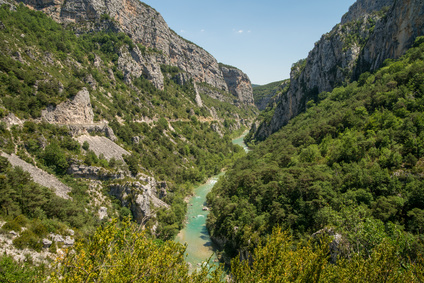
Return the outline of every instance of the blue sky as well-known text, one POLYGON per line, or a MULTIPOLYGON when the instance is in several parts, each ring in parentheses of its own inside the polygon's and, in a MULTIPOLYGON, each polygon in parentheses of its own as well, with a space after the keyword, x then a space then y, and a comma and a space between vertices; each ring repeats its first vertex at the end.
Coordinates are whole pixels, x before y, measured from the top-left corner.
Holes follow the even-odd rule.
POLYGON ((309 52, 322 35, 332 29, 355 1, 351 0, 301 0, 295 1, 279 0, 146 0, 144 2, 154 8, 163 16, 169 27, 185 38, 197 44, 209 52, 220 62, 238 67, 248 75, 254 84, 264 84, 284 79, 289 78, 291 65, 300 59, 306 58, 309 52))

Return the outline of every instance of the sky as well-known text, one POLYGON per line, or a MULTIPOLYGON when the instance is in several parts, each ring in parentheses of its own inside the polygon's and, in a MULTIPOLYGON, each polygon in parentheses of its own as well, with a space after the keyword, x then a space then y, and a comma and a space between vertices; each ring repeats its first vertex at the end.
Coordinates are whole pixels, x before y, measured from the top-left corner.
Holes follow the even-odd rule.
POLYGON ((215 57, 219 62, 237 67, 248 75, 252 83, 261 85, 289 78, 292 64, 301 59, 306 58, 309 52, 324 33, 329 32, 341 19, 355 0, 216 0, 142 0, 147 4, 156 9, 166 21, 169 27, 183 37, 193 42, 203 48, 215 57))

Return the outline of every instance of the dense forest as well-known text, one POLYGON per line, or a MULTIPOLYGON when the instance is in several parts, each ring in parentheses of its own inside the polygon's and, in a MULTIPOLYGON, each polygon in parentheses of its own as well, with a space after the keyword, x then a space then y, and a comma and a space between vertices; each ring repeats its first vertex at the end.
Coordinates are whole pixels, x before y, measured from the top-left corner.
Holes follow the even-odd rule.
POLYGON ((356 254, 368 259, 384 243, 389 243, 396 248, 396 255, 405 266, 421 258, 423 250, 424 204, 423 162, 424 122, 423 112, 424 102, 424 37, 417 38, 414 46, 400 60, 386 60, 384 66, 373 74, 367 72, 361 75, 359 80, 320 94, 317 100, 308 102, 306 111, 292 120, 289 124, 263 142, 250 145, 253 150, 245 157, 238 160, 234 166, 219 182, 208 197, 208 202, 212 208, 208 218, 208 228, 212 235, 222 246, 225 256, 230 257, 251 252, 255 247, 265 244, 274 227, 289 231, 295 241, 305 243, 314 232, 324 231, 341 237, 338 248, 340 258, 349 258, 356 254))

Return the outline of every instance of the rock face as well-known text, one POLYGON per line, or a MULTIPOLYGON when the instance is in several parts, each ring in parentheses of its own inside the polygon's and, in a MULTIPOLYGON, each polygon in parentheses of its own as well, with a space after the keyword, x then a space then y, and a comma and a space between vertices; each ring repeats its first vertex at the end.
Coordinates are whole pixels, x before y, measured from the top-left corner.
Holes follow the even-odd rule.
POLYGON ((416 37, 424 34, 424 0, 383 0, 379 1, 363 0, 358 0, 343 17, 341 24, 336 25, 332 31, 322 36, 306 59, 294 65, 290 77, 291 83, 288 92, 280 97, 272 119, 252 129, 252 137, 257 140, 262 140, 288 123, 289 120, 305 110, 307 100, 318 100, 318 94, 324 91, 330 91, 347 80, 355 80, 362 73, 366 71, 373 71, 380 67, 386 58, 397 58, 404 54, 412 45, 416 37))
POLYGON ((79 91, 76 95, 72 100, 63 102, 55 107, 54 106, 50 106, 45 110, 42 111, 42 118, 49 123, 56 124, 93 124, 94 114, 91 105, 89 91, 84 87, 83 90, 79 91))
MULTIPOLYGON (((137 46, 130 52, 122 51, 118 63, 121 70, 125 75, 130 74, 135 77, 142 75, 149 79, 157 88, 163 88, 163 76, 160 70, 160 64, 176 66, 190 75, 194 81, 207 83, 217 88, 228 92, 229 88, 216 59, 202 48, 182 38, 170 29, 160 14, 152 8, 137 0, 127 0, 123 1, 113 0, 31 0, 19 0, 26 4, 49 15, 58 22, 84 24, 89 30, 108 29, 124 32, 130 36, 135 43, 139 43, 148 48, 158 52, 141 52, 137 46), (113 20, 106 23, 105 18, 113 20)), ((245 90, 249 92, 249 87, 245 86, 251 82, 243 80, 241 86, 231 87, 231 89, 237 89, 238 93, 232 93, 237 97, 247 97, 250 93, 241 93, 245 90)))
POLYGON ((357 76, 365 70, 369 69, 372 71, 378 69, 387 58, 398 58, 404 54, 413 44, 416 37, 424 35, 424 0, 403 0, 401 1, 395 1, 395 3, 390 9, 386 17, 376 23, 374 31, 370 36, 370 38, 363 49, 361 56, 359 58, 357 68, 354 72, 357 76))
POLYGON ((110 194, 120 200, 123 206, 129 207, 135 220, 139 223, 145 223, 151 216, 155 215, 153 207, 161 208, 162 207, 169 208, 169 205, 158 198, 166 195, 166 191, 164 187, 164 183, 157 182, 153 177, 141 177, 139 182, 127 182, 124 184, 112 184, 110 187, 110 194))
POLYGON ((250 80, 246 74, 239 70, 235 68, 230 68, 222 65, 221 69, 226 83, 230 92, 231 93, 236 96, 237 99, 242 103, 250 105, 254 103, 253 96, 253 91, 250 80))
POLYGON ((122 179, 130 173, 124 171, 112 172, 107 171, 100 167, 82 165, 72 164, 67 170, 67 174, 71 175, 75 178, 82 178, 94 180, 109 180, 122 179))
POLYGON ((348 12, 342 17, 341 23, 342 25, 347 23, 353 21, 357 20, 361 18, 365 15, 382 10, 383 8, 391 6, 396 1, 390 0, 358 0, 350 7, 348 12))

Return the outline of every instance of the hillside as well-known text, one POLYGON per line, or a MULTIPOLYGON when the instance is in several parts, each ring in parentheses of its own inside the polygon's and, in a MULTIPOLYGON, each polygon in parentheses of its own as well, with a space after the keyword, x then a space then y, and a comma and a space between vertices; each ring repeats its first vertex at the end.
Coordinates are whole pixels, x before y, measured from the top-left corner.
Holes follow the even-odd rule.
MULTIPOLYGON (((129 51, 115 52, 119 58, 117 67, 122 73, 126 81, 143 76, 157 88, 162 90, 166 79, 161 70, 162 65, 177 67, 187 75, 180 78, 180 82, 192 79, 196 82, 205 83, 217 89, 233 93, 233 98, 237 103, 248 104, 253 104, 251 83, 245 74, 236 68, 230 73, 221 69, 215 58, 202 48, 176 34, 167 24, 160 14, 149 6, 137 0, 120 1, 114 0, 80 0, 66 1, 62 0, 56 1, 49 0, 45 1, 25 0, 21 1, 33 9, 42 11, 56 21, 70 28, 78 34, 106 31, 121 32, 130 37, 134 44, 129 51), (149 50, 154 52, 144 52, 149 50), (247 79, 248 83, 244 83, 247 79)), ((0 4, 5 3, 13 0, 1 0, 0 4)), ((218 92, 214 93, 219 96, 218 92)))
MULTIPOLYGON (((230 138, 246 130, 258 111, 252 104, 250 80, 239 70, 230 68, 201 70, 198 74, 183 64, 196 68, 193 62, 198 60, 210 69, 216 60, 203 49, 185 41, 171 32, 158 14, 151 8, 138 2, 137 7, 163 24, 168 32, 170 45, 176 40, 195 54, 184 53, 185 62, 179 62, 178 56, 168 54, 157 45, 151 45, 137 37, 137 33, 129 33, 117 18, 112 19, 113 10, 104 11, 93 18, 68 19, 77 15, 68 11, 55 14, 55 3, 27 3, 45 12, 35 11, 22 4, 12 3, 0 7, 0 189, 2 193, 0 200, 1 239, 6 244, 2 247, 17 260, 29 257, 36 263, 48 263, 77 240, 89 237, 99 225, 113 218, 123 219, 128 216, 145 228, 150 238, 171 239, 182 227, 187 205, 183 199, 191 194, 194 185, 219 172, 244 153, 242 148, 232 145, 230 138)), ((69 9, 78 7, 77 2, 68 1, 60 6, 69 9)))
POLYGON ((153 8, 137 0, 0 0, 0 282, 424 282, 424 150, 424 35, 423 0, 358 0, 330 32, 322 36, 306 59, 293 63, 290 79, 252 88, 249 76, 236 67, 220 63, 204 49, 178 35, 153 8), (229 267, 213 265, 214 257, 187 262, 187 248, 174 238, 180 230, 197 222, 202 248, 212 247, 209 236, 216 245, 218 258, 229 267), (206 201, 195 193, 195 187, 208 181, 211 187, 221 175, 206 201), (249 152, 231 142, 237 137, 239 141, 249 128, 249 152), (204 214, 187 215, 187 205, 199 208, 204 214), (195 205, 188 201, 191 196, 198 201, 195 205))
POLYGON ((265 110, 265 109, 269 103, 272 103, 277 100, 277 96, 282 94, 284 92, 288 90, 284 89, 289 86, 289 81, 287 80, 283 80, 285 81, 281 81, 270 83, 265 85, 253 87, 253 94, 254 102, 256 106, 260 111, 265 110))
POLYGON ((422 14, 422 0, 411 1, 407 0, 398 1, 388 0, 376 1, 358 0, 349 10, 339 23, 329 32, 323 35, 303 61, 290 72, 290 87, 286 94, 282 95, 277 102, 270 119, 260 119, 255 123, 256 127, 252 128, 249 139, 260 141, 265 139, 285 125, 300 113, 306 110, 308 101, 313 100, 317 103, 319 99, 318 95, 324 91, 330 91, 337 87, 358 79, 361 74, 367 71, 373 72, 383 65, 384 60, 389 58, 394 59, 398 58, 406 52, 412 45, 416 37, 424 34, 424 24, 422 14))
POLYGON ((424 38, 420 36, 412 48, 399 60, 386 60, 383 67, 374 73, 364 72, 358 80, 328 92, 322 92, 317 103, 310 102, 306 111, 290 121, 287 125, 263 142, 255 146, 247 156, 239 160, 224 178, 220 180, 208 197, 208 202, 212 207, 207 223, 212 236, 224 251, 226 257, 240 256, 246 259, 255 247, 264 243, 275 227, 290 231, 296 241, 304 241, 312 235, 327 233, 335 238, 335 257, 351 257, 353 253, 366 257, 370 256, 375 248, 385 242, 392 242, 396 247, 396 253, 406 264, 418 260, 424 250, 422 239, 424 193, 422 140, 423 136, 422 117, 424 87, 422 77, 424 69, 424 38))

